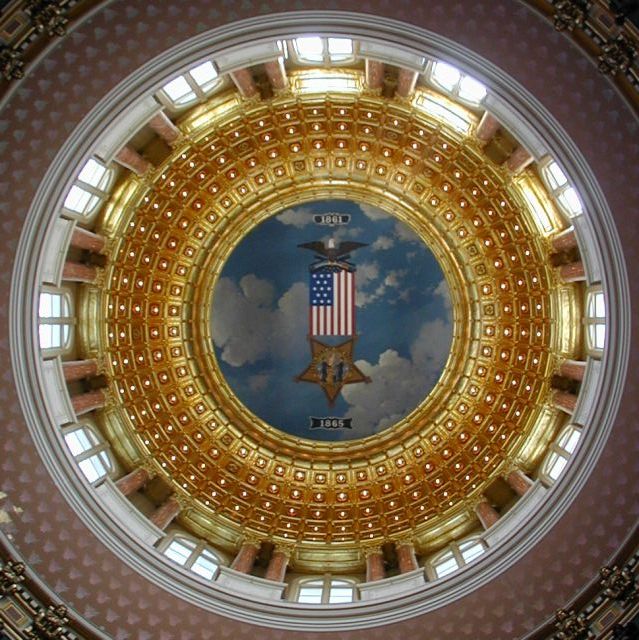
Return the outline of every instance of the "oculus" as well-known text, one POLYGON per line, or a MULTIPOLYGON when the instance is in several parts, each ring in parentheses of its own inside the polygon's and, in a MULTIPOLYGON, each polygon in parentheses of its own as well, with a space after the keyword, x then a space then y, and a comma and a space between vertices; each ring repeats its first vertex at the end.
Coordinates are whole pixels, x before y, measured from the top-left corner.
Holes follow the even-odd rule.
POLYGON ((318 200, 283 210, 258 225, 242 239, 225 264, 214 291, 211 312, 211 333, 219 366, 231 389, 246 407, 267 423, 296 437, 329 441, 356 439, 374 435, 405 418, 429 394, 441 376, 452 345, 452 312, 448 287, 442 269, 425 243, 404 223, 379 208, 351 200, 318 200))

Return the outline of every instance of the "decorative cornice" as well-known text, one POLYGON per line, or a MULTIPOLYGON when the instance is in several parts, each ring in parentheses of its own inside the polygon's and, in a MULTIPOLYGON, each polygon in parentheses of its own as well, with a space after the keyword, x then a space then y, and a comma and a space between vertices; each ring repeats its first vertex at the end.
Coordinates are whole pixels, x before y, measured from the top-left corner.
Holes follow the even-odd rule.
POLYGON ((44 584, 17 553, 8 538, 0 530, 0 637, 30 640, 108 640, 107 636, 94 627, 88 627, 82 617, 65 603, 44 584))
MULTIPOLYGON (((635 109, 639 111, 639 68, 636 63, 637 43, 639 39, 639 30, 620 12, 615 13, 604 0, 524 0, 531 6, 541 11, 545 18, 551 21, 558 31, 566 31, 585 52, 597 60, 601 71, 612 76, 615 83, 626 96, 635 109)), ((23 26, 0 48, 0 71, 7 85, 24 77, 25 69, 54 38, 65 36, 69 29, 98 5, 107 3, 99 0, 25 0, 22 4, 0 16, 0 28, 18 13, 22 17, 23 26)), ((288 90, 282 90, 282 96, 288 90)))
POLYGON ((535 637, 546 637, 550 640, 586 640, 597 637, 610 637, 624 640, 636 637, 631 630, 627 636, 625 630, 630 621, 639 614, 639 549, 635 549, 634 553, 623 563, 624 555, 617 559, 619 563, 611 566, 605 566, 600 569, 596 593, 582 606, 571 605, 557 610, 554 621, 554 630, 546 636, 539 635, 535 637), (607 636, 608 632, 613 632, 613 636, 607 636))

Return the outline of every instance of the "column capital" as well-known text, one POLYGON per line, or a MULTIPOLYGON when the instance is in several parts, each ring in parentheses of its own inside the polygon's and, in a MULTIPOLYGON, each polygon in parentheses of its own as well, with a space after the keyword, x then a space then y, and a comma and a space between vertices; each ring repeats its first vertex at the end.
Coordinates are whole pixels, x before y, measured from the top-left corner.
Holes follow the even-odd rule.
POLYGON ((415 547, 415 540, 413 536, 409 535, 402 535, 392 539, 396 547, 407 546, 415 547))
POLYGON ((254 534, 248 534, 243 536, 238 539, 238 548, 245 546, 250 546, 254 547, 259 550, 262 544, 265 540, 264 538, 254 534))
POLYGON ((274 544, 273 551, 274 555, 276 553, 281 554, 289 559, 293 556, 296 549, 296 545, 292 543, 278 543, 280 542, 274 544))
POLYGON ((145 470, 149 475, 151 480, 158 475, 158 471, 154 459, 150 456, 145 456, 144 458, 140 458, 137 462, 137 467, 145 470))
POLYGON ((180 508, 180 511, 186 511, 192 508, 193 500, 191 496, 185 494, 179 493, 175 493, 169 498, 176 501, 180 508))
POLYGON ((501 474, 504 478, 510 473, 514 471, 521 471, 526 474, 526 472, 524 460, 517 456, 512 457, 506 457, 503 465, 501 468, 501 474))
POLYGON ((487 498, 482 494, 480 494, 466 499, 465 503, 467 509, 471 515, 476 515, 476 511, 478 506, 483 503, 488 503, 489 505, 487 498))
POLYGON ((383 555, 383 551, 381 547, 382 546, 367 546, 362 549, 362 552, 365 558, 369 558, 370 556, 379 555, 383 555))

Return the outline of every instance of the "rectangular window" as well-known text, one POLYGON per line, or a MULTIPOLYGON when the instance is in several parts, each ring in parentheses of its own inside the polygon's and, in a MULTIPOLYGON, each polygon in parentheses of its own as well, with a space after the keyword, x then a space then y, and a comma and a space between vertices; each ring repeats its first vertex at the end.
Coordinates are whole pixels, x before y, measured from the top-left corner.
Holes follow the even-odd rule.
POLYGON ((340 61, 345 60, 351 57, 353 53, 353 44, 352 40, 344 38, 328 38, 328 52, 332 61, 340 61))
POLYGON ((305 587, 301 587, 299 593, 298 602, 310 604, 321 604, 322 598, 322 587, 311 587, 307 586, 305 587))
POLYGON ((164 553, 169 558, 173 561, 182 566, 186 563, 191 554, 195 548, 195 543, 189 540, 182 539, 180 540, 173 540, 164 553))
POLYGON ((309 37, 303 37, 295 39, 294 43, 296 51, 300 59, 301 60, 311 62, 323 62, 324 48, 322 38, 314 36, 309 37))
POLYGON ((205 91, 218 81, 218 75, 211 61, 208 61, 190 70, 189 73, 202 90, 205 91))
POLYGON ((75 185, 71 187, 71 188, 63 204, 64 208, 80 214, 85 214, 91 211, 96 206, 100 199, 97 195, 95 195, 75 185))
POLYGON ((473 78, 466 76, 460 82, 458 94, 462 99, 475 104, 479 104, 487 94, 487 90, 485 86, 473 78))
POLYGON ((98 454, 78 462, 80 468, 89 482, 93 482, 103 477, 107 474, 107 469, 103 463, 102 459, 98 454))
POLYGON ((84 452, 87 451, 97 444, 97 442, 92 442, 89 438, 89 433, 83 429, 78 429, 69 433, 65 434, 65 441, 71 452, 74 457, 79 455, 84 452))
POLYGON ((568 187, 559 194, 558 199, 560 203, 567 211, 570 215, 575 216, 580 215, 583 211, 583 207, 580 199, 576 191, 573 187, 568 187))
POLYGON ((196 98, 196 95, 184 76, 179 76, 163 86, 162 89, 173 102, 177 105, 184 104, 196 98))
POLYGON ((311 75, 298 78, 300 92, 317 93, 327 93, 333 91, 358 91, 358 85, 355 78, 335 75, 311 75))
POLYGON ((550 478, 554 481, 560 476, 564 469, 567 463, 567 459, 555 452, 552 452, 548 458, 547 467, 547 473, 550 478))
POLYGON ((440 578, 452 573, 458 569, 458 565, 457 561, 451 551, 442 557, 434 566, 435 572, 437 577, 440 578))
POLYGON ((547 177, 550 184, 551 188, 555 189, 564 185, 567 184, 568 180, 564 172, 556 162, 551 162, 547 167, 547 177))
POLYGON ((479 542, 475 541, 463 543, 459 544, 460 551, 465 562, 469 563, 479 556, 484 553, 484 549, 483 545, 479 542))
POLYGON ((89 159, 78 175, 78 180, 96 188, 99 188, 104 185, 101 184, 107 173, 107 168, 103 165, 93 159, 89 159))
POLYGON ((557 445, 564 450, 570 454, 573 453, 579 441, 581 434, 580 430, 576 428, 572 427, 568 427, 557 441, 557 445))
POLYGON ((460 71, 451 65, 443 62, 436 62, 433 66, 431 77, 435 83, 447 91, 451 91, 455 88, 461 77, 460 71))

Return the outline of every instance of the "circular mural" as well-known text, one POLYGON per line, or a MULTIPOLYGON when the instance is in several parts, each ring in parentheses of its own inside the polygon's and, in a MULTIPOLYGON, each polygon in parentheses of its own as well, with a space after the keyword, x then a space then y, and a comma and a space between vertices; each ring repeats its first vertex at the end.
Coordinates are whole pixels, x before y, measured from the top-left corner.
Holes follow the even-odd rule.
POLYGON ((219 366, 230 387, 247 408, 269 424, 296 437, 326 441, 358 439, 378 433, 405 417, 428 395, 442 374, 452 343, 452 311, 447 283, 439 264, 424 242, 406 225, 379 208, 346 200, 323 200, 290 208, 260 224, 240 242, 225 265, 214 292, 211 314, 212 337, 219 366))

